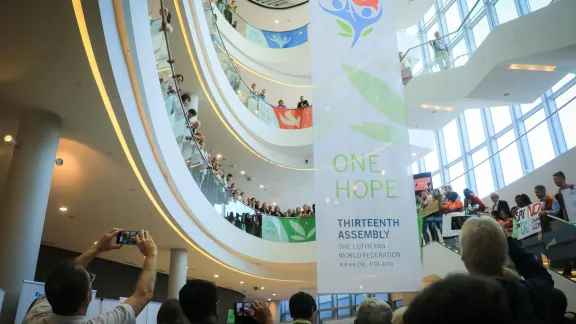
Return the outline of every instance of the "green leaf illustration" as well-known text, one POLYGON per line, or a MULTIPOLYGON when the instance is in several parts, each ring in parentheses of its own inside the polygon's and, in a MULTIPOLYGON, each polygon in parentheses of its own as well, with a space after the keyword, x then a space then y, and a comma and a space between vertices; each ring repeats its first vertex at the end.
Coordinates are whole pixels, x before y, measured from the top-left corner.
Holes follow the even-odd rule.
POLYGON ((351 38, 352 36, 352 34, 344 33, 339 33, 337 34, 343 37, 351 38))
POLYGON ((293 235, 289 237, 291 238, 290 239, 294 241, 303 241, 306 239, 303 236, 293 235))
POLYGON ((368 29, 363 32, 362 32, 361 36, 366 36, 370 34, 371 32, 372 34, 373 28, 370 28, 368 29))
POLYGON ((394 127, 385 124, 377 123, 372 123, 364 122, 362 123, 348 126, 353 131, 379 141, 383 142, 404 143, 408 143, 408 135, 407 131, 398 129, 394 127))
POLYGON ((298 234, 303 237, 305 236, 305 231, 303 227, 298 223, 294 221, 290 220, 292 221, 289 222, 293 230, 298 234))
POLYGON ((347 23, 341 20, 339 20, 337 19, 336 21, 339 27, 345 32, 349 34, 352 34, 353 32, 353 30, 351 26, 347 23))
POLYGON ((403 125, 406 123, 406 118, 403 100, 401 98, 390 86, 381 80, 357 68, 344 65, 342 67, 348 79, 355 87, 357 91, 361 93, 363 97, 372 107, 392 120, 403 125))
POLYGON ((306 236, 306 239, 309 239, 315 235, 316 229, 317 228, 313 228, 306 236))

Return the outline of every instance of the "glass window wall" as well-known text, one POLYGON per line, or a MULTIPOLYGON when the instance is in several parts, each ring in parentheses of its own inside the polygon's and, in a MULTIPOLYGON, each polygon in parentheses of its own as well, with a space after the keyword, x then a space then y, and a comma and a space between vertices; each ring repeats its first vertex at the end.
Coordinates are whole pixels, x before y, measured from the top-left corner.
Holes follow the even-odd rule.
POLYGON ((494 6, 496 10, 497 15, 499 24, 502 24, 518 17, 518 12, 516 8, 515 0, 499 0, 494 6))
POLYGON ((459 158, 462 154, 460 146, 460 138, 457 127, 456 120, 454 120, 449 123, 442 129, 444 141, 446 145, 446 154, 447 162, 449 163, 459 158))

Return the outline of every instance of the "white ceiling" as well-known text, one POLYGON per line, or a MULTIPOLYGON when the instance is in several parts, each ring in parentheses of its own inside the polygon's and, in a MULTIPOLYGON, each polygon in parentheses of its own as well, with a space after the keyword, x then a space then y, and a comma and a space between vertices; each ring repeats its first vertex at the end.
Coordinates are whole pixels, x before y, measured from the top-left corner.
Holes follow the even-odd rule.
MULTIPOLYGON (((247 1, 236 1, 238 7, 237 11, 240 16, 250 24, 257 28, 272 31, 286 31, 296 29, 302 27, 310 22, 309 8, 310 2, 304 4, 293 8, 285 9, 271 9, 262 7, 247 1), (274 22, 278 19, 278 23, 274 22)), ((433 4, 435 0, 393 0, 395 6, 394 10, 396 19, 396 26, 397 30, 404 29, 416 24, 419 20, 433 4)))

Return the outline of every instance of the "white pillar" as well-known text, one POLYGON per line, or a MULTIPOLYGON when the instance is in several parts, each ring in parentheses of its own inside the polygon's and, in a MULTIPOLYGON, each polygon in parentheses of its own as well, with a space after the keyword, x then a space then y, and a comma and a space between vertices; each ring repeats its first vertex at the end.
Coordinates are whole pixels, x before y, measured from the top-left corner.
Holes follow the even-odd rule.
POLYGON ((274 323, 280 323, 280 314, 281 316, 280 309, 280 305, 278 301, 270 301, 269 304, 269 308, 271 312, 272 316, 274 320, 274 323))
POLYGON ((55 160, 61 129, 61 119, 53 113, 44 111, 29 111, 22 114, 20 118, 19 130, 15 138, 18 144, 14 149, 13 154, 2 197, 0 197, 0 213, 2 213, 0 229, 0 286, 6 293, 0 317, 0 323, 13 322, 17 308, 21 287, 23 280, 34 280, 37 262, 50 190, 55 160))
POLYGON ((188 251, 184 249, 171 249, 170 254, 169 282, 168 285, 168 299, 178 298, 180 289, 186 284, 187 276, 187 269, 188 251))

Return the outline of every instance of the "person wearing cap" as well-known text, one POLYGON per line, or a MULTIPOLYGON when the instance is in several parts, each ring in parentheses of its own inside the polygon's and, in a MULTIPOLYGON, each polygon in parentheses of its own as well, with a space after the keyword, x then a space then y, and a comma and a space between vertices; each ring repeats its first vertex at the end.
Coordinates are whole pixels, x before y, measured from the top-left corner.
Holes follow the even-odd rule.
POLYGON ((499 219, 500 217, 507 218, 512 216, 509 205, 506 201, 500 199, 499 195, 497 192, 493 192, 490 194, 490 198, 494 204, 492 210, 493 208, 493 214, 497 214, 496 215, 499 219))

